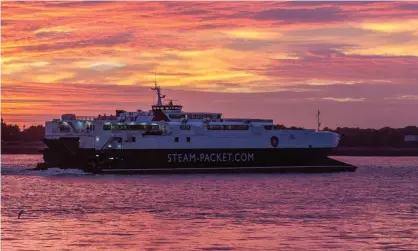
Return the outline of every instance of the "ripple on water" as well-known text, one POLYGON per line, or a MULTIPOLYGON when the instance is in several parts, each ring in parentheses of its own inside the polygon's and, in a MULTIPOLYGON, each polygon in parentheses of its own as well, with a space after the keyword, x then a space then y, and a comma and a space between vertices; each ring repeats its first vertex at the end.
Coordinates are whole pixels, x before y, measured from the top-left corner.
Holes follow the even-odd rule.
POLYGON ((26 171, 40 156, 11 155, 2 157, 2 249, 7 250, 162 250, 362 250, 418 250, 418 225, 416 221, 418 210, 418 160, 414 158, 365 158, 343 157, 344 161, 360 166, 356 173, 302 175, 280 175, 252 174, 245 175, 111 176, 88 175, 71 170, 26 171), (17 214, 22 209, 26 210, 21 219, 17 219, 17 214))

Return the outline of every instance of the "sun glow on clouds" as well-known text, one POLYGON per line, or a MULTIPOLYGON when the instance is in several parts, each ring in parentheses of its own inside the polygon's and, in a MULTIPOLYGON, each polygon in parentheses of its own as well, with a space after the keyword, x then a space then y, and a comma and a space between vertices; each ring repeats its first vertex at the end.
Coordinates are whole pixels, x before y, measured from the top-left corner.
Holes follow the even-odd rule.
POLYGON ((331 97, 322 98, 325 100, 329 100, 339 102, 360 102, 366 100, 363 98, 337 98, 331 97))
POLYGON ((407 100, 418 100, 418 95, 403 95, 399 97, 396 97, 396 99, 407 100))
POLYGON ((359 26, 363 29, 381 32, 412 32, 418 32, 418 19, 416 20, 407 20, 395 22, 391 22, 371 23, 363 23, 359 26))
MULTIPOLYGON (((192 3, 183 2, 8 2, 2 3, 2 84, 6 91, 2 93, 2 116, 10 122, 21 123, 22 117, 27 122, 42 123, 41 112, 57 114, 68 112, 72 106, 58 105, 52 95, 65 96, 65 102, 88 103, 98 111, 121 98, 109 96, 106 102, 95 95, 66 96, 68 84, 91 87, 78 89, 77 93, 90 92, 88 88, 114 86, 126 91, 133 86, 152 86, 157 71, 157 81, 161 86, 178 90, 216 93, 215 100, 223 100, 220 96, 230 93, 238 93, 256 95, 260 93, 286 93, 291 96, 280 99, 280 104, 293 103, 298 100, 309 109, 326 101, 345 105, 366 104, 387 100, 389 94, 376 94, 379 98, 359 98, 355 95, 342 97, 321 91, 332 86, 355 86, 359 89, 376 88, 385 84, 413 86, 418 83, 418 3, 411 2, 232 2, 192 3), (16 86, 29 90, 36 90, 36 98, 19 99, 16 86), (299 99, 301 93, 308 96, 299 99)), ((395 99, 399 102, 416 102, 413 98, 395 99)), ((398 98, 416 93, 396 93, 398 98)), ((226 105, 222 109, 233 109, 226 105)))
POLYGON ((99 62, 91 65, 89 67, 96 70, 103 71, 109 70, 113 68, 118 68, 126 66, 123 64, 118 63, 104 62, 99 62))
POLYGON ((262 40, 266 40, 277 39, 281 37, 281 34, 276 32, 259 30, 260 31, 254 30, 246 30, 242 29, 240 30, 236 30, 224 31, 225 34, 233 38, 255 39, 262 40))
POLYGON ((76 31, 76 30, 77 29, 64 26, 52 26, 54 27, 42 28, 41 28, 35 31, 34 32, 35 35, 45 33, 67 33, 71 32, 76 31))

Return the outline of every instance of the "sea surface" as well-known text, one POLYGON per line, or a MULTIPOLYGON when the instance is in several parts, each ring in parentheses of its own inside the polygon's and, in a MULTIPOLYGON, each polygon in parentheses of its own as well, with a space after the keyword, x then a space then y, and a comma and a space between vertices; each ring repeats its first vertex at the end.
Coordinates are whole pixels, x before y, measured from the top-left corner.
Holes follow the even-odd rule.
POLYGON ((418 157, 334 157, 360 167, 353 173, 313 174, 213 174, 132 176, 124 175, 91 175, 71 170, 25 171, 41 160, 41 155, 2 155, 1 185, 2 189, 1 204, 1 250, 209 250, 418 250, 418 157), (20 210, 25 211, 18 220, 18 214, 20 210))

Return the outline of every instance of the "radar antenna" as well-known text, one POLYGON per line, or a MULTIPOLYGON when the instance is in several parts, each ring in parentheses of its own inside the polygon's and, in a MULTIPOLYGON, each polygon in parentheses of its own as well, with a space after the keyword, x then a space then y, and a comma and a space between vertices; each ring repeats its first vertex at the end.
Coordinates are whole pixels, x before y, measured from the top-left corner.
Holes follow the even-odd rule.
POLYGON ((168 105, 174 105, 173 101, 177 101, 179 100, 169 99, 168 105))

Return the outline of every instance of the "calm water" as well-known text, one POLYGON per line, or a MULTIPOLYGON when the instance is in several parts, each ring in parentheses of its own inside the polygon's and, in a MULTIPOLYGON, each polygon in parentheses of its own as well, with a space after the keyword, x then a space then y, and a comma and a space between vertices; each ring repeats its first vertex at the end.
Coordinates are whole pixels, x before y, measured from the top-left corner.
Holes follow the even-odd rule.
POLYGON ((28 167, 33 167, 42 157, 35 155, 2 155, 2 250, 330 250, 418 250, 418 158, 338 157, 343 161, 360 166, 356 173, 316 174, 259 174, 225 175, 105 176, 88 175, 72 171, 23 171, 28 167), (17 219, 18 212, 22 209, 26 210, 21 218, 17 219))

